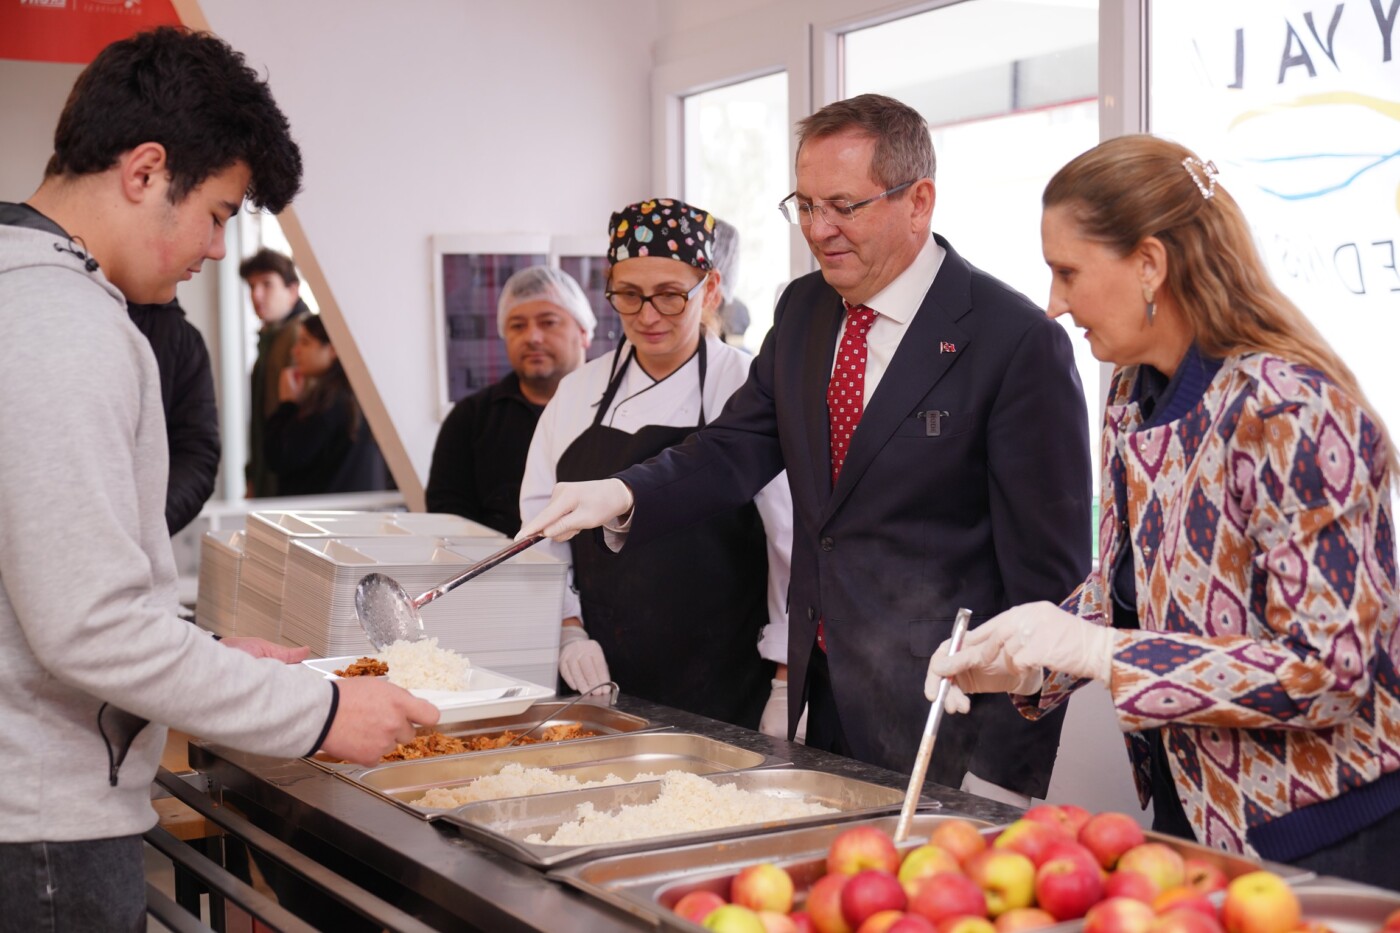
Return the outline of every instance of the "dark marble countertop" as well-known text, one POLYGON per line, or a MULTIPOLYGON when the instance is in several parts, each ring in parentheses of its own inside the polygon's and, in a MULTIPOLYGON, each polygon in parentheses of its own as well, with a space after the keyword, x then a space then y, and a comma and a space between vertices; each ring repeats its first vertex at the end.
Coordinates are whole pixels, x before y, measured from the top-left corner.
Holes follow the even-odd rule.
MULTIPOLYGON (((211 795, 247 816, 255 824, 359 886, 442 929, 523 930, 592 930, 649 929, 643 921, 551 880, 538 871, 463 837, 450 827, 424 821, 303 760, 290 761, 240 753, 213 745, 191 745, 190 764, 209 778, 211 795)), ((617 708, 684 732, 692 732, 791 762, 793 766, 837 774, 903 790, 909 777, 878 767, 638 699, 623 696, 617 708)), ((928 782, 923 796, 941 804, 941 812, 1002 824, 1020 815, 1013 807, 928 782)))

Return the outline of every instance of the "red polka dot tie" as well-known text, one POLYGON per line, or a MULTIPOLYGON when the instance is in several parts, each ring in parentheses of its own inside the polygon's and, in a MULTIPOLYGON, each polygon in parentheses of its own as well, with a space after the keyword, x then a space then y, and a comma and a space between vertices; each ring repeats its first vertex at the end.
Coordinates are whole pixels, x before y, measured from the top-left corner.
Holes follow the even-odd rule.
POLYGON ((835 364, 827 392, 831 464, 831 480, 834 488, 848 451, 853 433, 860 421, 863 411, 864 386, 868 351, 867 335, 878 313, 864 305, 854 306, 847 305, 847 322, 841 343, 837 350, 835 364))

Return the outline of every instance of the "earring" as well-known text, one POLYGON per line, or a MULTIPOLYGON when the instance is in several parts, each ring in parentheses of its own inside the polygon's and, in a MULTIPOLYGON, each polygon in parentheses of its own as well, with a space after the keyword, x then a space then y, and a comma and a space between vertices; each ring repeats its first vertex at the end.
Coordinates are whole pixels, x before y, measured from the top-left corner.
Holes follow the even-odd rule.
POLYGON ((1155 291, 1149 286, 1143 285, 1143 294, 1146 305, 1145 313, 1147 322, 1150 327, 1153 323, 1155 315, 1155 291))

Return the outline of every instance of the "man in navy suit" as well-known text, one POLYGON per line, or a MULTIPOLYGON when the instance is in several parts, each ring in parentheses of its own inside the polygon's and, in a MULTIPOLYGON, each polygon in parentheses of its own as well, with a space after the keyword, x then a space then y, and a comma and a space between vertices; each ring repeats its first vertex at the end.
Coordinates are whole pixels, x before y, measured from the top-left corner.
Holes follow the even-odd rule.
MULTIPOLYGON (((795 191, 780 207, 800 227, 821 269, 788 287, 748 379, 717 420, 655 459, 603 481, 558 486, 549 506, 521 534, 539 531, 561 539, 601 524, 611 547, 633 547, 747 500, 783 468, 788 471, 795 508, 790 591, 789 692, 809 706, 808 743, 899 771, 910 771, 929 708, 922 692, 928 657, 948 637, 958 608, 972 609, 974 625, 1021 601, 1063 599, 1090 569, 1091 474, 1084 400, 1066 332, 1023 296, 966 262, 943 237, 929 234, 935 198, 933 149, 926 124, 916 111, 888 97, 865 95, 830 105, 800 123, 795 191)), ((1046 793, 1063 719, 1024 721, 1005 696, 977 696, 971 715, 944 720, 929 778, 1023 804, 1046 793)), ((790 728, 803 707, 791 704, 790 728)))

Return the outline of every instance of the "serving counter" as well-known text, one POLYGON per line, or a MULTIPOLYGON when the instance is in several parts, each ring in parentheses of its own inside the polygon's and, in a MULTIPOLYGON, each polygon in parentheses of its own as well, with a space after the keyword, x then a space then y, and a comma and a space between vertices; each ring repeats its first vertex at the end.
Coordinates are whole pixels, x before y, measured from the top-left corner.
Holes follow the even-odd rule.
MULTIPOLYGON (((519 930, 566 931, 649 929, 645 921, 546 877, 542 872, 469 839, 449 825, 429 822, 304 760, 288 761, 241 753, 216 746, 193 743, 188 758, 198 776, 192 783, 222 808, 240 813, 249 822, 350 883, 339 891, 321 881, 314 892, 262 859, 258 861, 284 901, 325 904, 347 899, 346 890, 366 892, 419 919, 432 929, 503 931, 519 930)), ((662 726, 705 736, 807 769, 856 779, 903 790, 908 776, 624 695, 616 708, 662 726)), ((923 794, 939 805, 937 812, 1002 823, 1015 819, 1017 809, 929 782, 923 794)), ((222 847, 228 861, 236 866, 242 842, 236 829, 222 847)), ((351 929, 337 911, 327 928, 351 929)))

